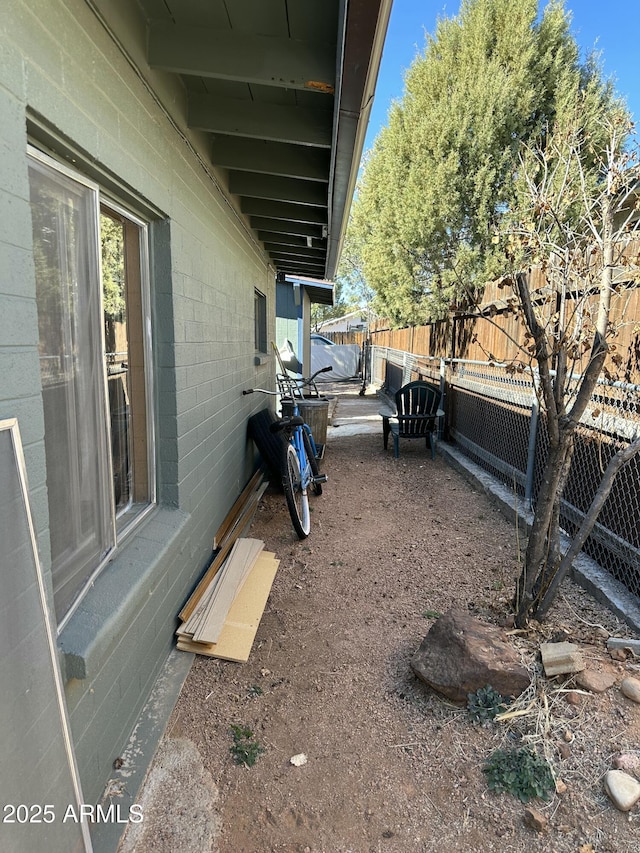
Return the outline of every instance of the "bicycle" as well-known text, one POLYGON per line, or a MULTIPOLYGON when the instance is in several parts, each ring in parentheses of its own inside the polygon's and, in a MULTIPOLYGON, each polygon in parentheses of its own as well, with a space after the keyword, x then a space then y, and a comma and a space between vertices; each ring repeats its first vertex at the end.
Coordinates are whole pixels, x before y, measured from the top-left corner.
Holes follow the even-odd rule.
POLYGON ((294 529, 301 540, 310 534, 311 523, 308 493, 309 488, 317 496, 322 495, 322 484, 328 480, 327 475, 320 473, 318 462, 318 451, 310 428, 300 415, 297 401, 303 399, 305 390, 309 390, 319 398, 314 380, 318 374, 329 371, 330 367, 323 368, 307 379, 292 378, 280 362, 284 372, 277 375, 278 391, 256 388, 243 390, 242 394, 261 393, 272 396, 280 396, 283 415, 279 418, 266 408, 249 418, 249 431, 260 452, 264 462, 281 481, 287 505, 294 529))

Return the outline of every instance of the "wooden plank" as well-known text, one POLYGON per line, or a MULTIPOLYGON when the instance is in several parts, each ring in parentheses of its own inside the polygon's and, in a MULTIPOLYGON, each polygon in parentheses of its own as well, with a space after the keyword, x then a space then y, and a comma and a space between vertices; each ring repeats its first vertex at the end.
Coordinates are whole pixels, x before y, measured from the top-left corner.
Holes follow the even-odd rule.
POLYGON ((233 545, 233 541, 228 541, 220 549, 197 585, 194 591, 178 615, 178 618, 185 623, 193 613, 212 580, 222 566, 233 545))
POLYGON ((251 497, 252 493, 256 492, 260 488, 264 474, 260 468, 251 478, 225 518, 219 528, 214 537, 213 550, 217 550, 222 542, 237 523, 251 497))
POLYGON ((191 638, 201 623, 206 613, 206 609, 210 600, 214 593, 215 587, 221 573, 219 572, 213 579, 212 582, 203 595, 192 614, 187 621, 181 623, 180 627, 176 630, 176 634, 181 635, 187 635, 191 638))
POLYGON ((234 540, 243 534, 250 526, 261 498, 269 484, 267 480, 261 483, 256 491, 252 494, 244 505, 241 513, 219 541, 220 547, 230 539, 234 540))
MULTIPOLYGON (((220 626, 224 620, 224 616, 239 587, 239 583, 245 579, 249 566, 245 571, 246 563, 246 556, 251 553, 254 562, 265 544, 260 540, 239 538, 234 543, 229 554, 222 565, 200 597, 198 602, 192 613, 175 633, 194 637, 206 623, 208 614, 219 594, 223 596, 216 612, 221 615, 220 626), (238 574, 234 581, 233 572, 238 574), (226 607, 221 609, 225 600, 226 607)), ((210 642, 215 642, 214 638, 203 638, 210 642)))
POLYGON ((216 643, 228 612, 260 554, 264 548, 264 544, 261 540, 241 538, 237 540, 224 568, 224 575, 216 586, 215 593, 210 600, 201 624, 193 636, 194 641, 216 643))
MULTIPOLYGON (((218 552, 214 557, 209 567, 200 579, 178 616, 182 622, 186 622, 193 613, 205 592, 211 580, 221 568, 235 541, 244 531, 248 529, 259 502, 268 484, 262 481, 263 471, 257 471, 249 481, 237 501, 234 507, 246 493, 250 495, 254 489, 254 494, 247 505, 243 505, 243 512, 239 514, 234 525, 233 521, 226 523, 231 515, 236 518, 233 508, 227 515, 220 528, 224 537, 218 548, 212 549, 218 552)), ((216 539, 220 538, 216 533, 216 539)))
POLYGON ((217 644, 201 643, 179 638, 177 645, 178 649, 237 662, 246 662, 250 654, 258 627, 279 565, 279 560, 275 559, 275 554, 263 551, 259 557, 238 595, 230 608, 217 644))
MULTIPOLYGON (((232 529, 226 533, 224 540, 220 545, 219 549, 212 562, 198 583, 193 592, 178 615, 181 621, 186 622, 194 612, 212 579, 223 565, 235 542, 250 526, 259 501, 267 486, 268 482, 261 482, 257 490, 253 494, 232 529)), ((251 479, 258 482, 257 474, 251 479)))

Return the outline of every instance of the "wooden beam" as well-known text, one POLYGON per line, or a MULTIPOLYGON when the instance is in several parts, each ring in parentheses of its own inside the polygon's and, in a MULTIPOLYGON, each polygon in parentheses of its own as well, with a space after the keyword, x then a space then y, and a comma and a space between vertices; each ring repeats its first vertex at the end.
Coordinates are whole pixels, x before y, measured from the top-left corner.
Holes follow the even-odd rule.
MULTIPOLYGON (((243 197, 241 203, 241 211, 247 215, 318 225, 327 225, 327 211, 313 206, 259 199, 247 198, 243 197)), ((294 233, 293 229, 287 229, 294 233)))
POLYGON ((325 149, 256 139, 219 135, 214 138, 211 148, 211 160, 215 165, 232 170, 275 175, 328 183, 330 162, 329 152, 325 149))
POLYGON ((148 60, 150 66, 177 73, 293 89, 322 92, 332 94, 335 88, 336 58, 335 46, 314 40, 305 41, 283 37, 255 35, 224 29, 182 26, 166 22, 155 21, 150 23, 148 38, 148 60))
POLYGON ((298 221, 290 221, 251 215, 250 220, 250 226, 255 230, 260 230, 278 232, 285 234, 308 236, 318 239, 323 239, 323 226, 305 223, 298 221))
POLYGON ((283 270, 287 273, 294 275, 318 279, 323 278, 324 270, 324 265, 309 261, 305 261, 302 259, 284 259, 272 258, 273 262, 277 268, 283 270))
POLYGON ((263 231, 259 230, 257 233, 258 239, 265 244, 272 244, 283 246, 293 246, 326 250, 326 240, 309 238, 299 235, 273 231, 263 231), (308 243, 311 239, 311 244, 308 243))
POLYGON ((328 203, 327 186, 317 182, 274 176, 232 171, 229 175, 229 189, 231 193, 242 196, 282 201, 289 203, 298 203, 327 208, 328 203))
POLYGON ((229 538, 229 534, 233 531, 246 508, 249 504, 252 495, 257 493, 262 494, 267 485, 267 483, 263 483, 264 475, 262 470, 258 469, 249 481, 235 502, 214 536, 213 551, 217 550, 221 545, 225 541, 229 538))
POLYGON ((282 143, 292 143, 329 149, 332 143, 333 114, 331 110, 316 109, 240 99, 192 92, 189 97, 188 110, 188 123, 190 127, 207 132, 259 139, 282 143))
POLYGON ((271 244, 265 243, 263 247, 274 257, 297 257, 303 259, 315 260, 320 261, 324 261, 326 254, 326 250, 320 249, 308 248, 306 245, 302 246, 290 246, 279 244, 271 244))

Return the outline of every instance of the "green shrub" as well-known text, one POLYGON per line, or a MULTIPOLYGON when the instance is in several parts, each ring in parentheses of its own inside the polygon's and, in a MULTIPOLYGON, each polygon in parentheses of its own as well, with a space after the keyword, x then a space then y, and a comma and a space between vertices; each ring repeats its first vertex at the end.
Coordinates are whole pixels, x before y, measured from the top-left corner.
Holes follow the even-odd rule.
POLYGON ((233 738, 233 743, 230 749, 236 764, 243 764, 248 767, 253 766, 259 757, 265 750, 258 742, 254 740, 254 734, 251 729, 243 726, 233 725, 230 727, 233 738))
POLYGON ((548 762, 538 754, 526 748, 507 750, 496 750, 488 759, 483 769, 488 779, 489 789, 507 792, 517 797, 521 802, 526 803, 535 798, 546 800, 555 789, 555 782, 548 762))

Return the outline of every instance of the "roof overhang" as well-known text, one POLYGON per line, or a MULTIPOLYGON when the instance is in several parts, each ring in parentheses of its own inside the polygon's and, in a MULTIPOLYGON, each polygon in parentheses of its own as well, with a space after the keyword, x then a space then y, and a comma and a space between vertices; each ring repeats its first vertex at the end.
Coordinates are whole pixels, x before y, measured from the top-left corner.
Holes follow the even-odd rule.
POLYGON ((209 139, 210 164, 226 177, 226 187, 242 217, 264 249, 275 271, 322 280, 333 278, 338 263, 362 151, 392 0, 154 0, 137 0, 146 20, 148 66, 179 78, 186 93, 188 129, 209 139))
POLYGON ((334 283, 327 281, 321 281, 295 276, 285 276, 284 281, 294 286, 298 286, 306 292, 309 297, 311 303, 333 306, 334 302, 334 283))

